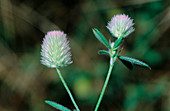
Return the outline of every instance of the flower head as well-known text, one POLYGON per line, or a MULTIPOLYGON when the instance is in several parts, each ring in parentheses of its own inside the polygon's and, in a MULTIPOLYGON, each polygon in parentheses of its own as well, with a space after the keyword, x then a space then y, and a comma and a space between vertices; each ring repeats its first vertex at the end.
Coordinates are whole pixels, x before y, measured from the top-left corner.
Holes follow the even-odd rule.
POLYGON ((63 33, 65 32, 57 31, 49 31, 43 40, 43 44, 40 46, 42 46, 41 53, 42 57, 41 58, 41 62, 42 64, 52 68, 62 67, 72 63, 71 59, 71 55, 70 51, 69 42, 67 41, 66 34, 63 33))
POLYGON ((134 31, 133 25, 134 25, 133 21, 134 20, 129 17, 127 16, 129 15, 121 14, 119 15, 115 15, 108 24, 107 27, 112 34, 113 36, 118 38, 121 37, 125 37, 127 36, 134 31))

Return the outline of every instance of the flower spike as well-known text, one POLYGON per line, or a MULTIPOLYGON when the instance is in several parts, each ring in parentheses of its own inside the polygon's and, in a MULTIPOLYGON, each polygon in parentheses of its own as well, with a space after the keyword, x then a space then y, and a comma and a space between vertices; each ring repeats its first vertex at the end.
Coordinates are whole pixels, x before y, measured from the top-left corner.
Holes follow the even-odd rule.
POLYGON ((124 37, 124 38, 126 37, 135 30, 133 26, 134 25, 133 21, 134 20, 129 17, 127 16, 129 15, 121 14, 119 15, 115 15, 111 20, 106 27, 107 27, 113 36, 117 38, 124 37))
POLYGON ((50 31, 50 33, 49 31, 43 40, 43 42, 41 52, 42 57, 41 58, 41 62, 42 64, 48 66, 46 67, 55 68, 62 67, 72 63, 71 59, 71 55, 70 51, 69 42, 67 41, 66 34, 63 33, 65 32, 57 31, 50 31))

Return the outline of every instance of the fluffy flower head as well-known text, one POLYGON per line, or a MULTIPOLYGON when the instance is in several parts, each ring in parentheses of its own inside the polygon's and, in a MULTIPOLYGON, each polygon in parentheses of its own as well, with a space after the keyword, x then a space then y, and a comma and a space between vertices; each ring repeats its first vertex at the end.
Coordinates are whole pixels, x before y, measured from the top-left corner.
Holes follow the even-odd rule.
POLYGON ((48 66, 46 67, 55 68, 60 67, 67 66, 67 65, 72 63, 71 59, 71 55, 70 51, 69 42, 67 41, 66 34, 63 33, 65 32, 57 31, 49 31, 43 40, 43 44, 40 46, 42 46, 41 53, 42 57, 41 58, 41 62, 42 64, 48 66))
POLYGON ((115 15, 108 24, 107 27, 114 37, 118 37, 116 38, 122 37, 126 37, 131 33, 134 31, 133 25, 134 25, 133 21, 134 20, 129 17, 127 16, 129 15, 121 14, 119 15, 115 15))

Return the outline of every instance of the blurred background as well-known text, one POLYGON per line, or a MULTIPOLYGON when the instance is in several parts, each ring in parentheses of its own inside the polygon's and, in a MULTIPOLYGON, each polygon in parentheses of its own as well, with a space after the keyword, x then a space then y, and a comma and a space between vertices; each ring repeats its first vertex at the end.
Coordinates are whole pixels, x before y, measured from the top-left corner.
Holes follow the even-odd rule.
POLYGON ((92 28, 96 28, 100 30, 107 39, 115 40, 107 29, 106 26, 107 24, 115 14, 127 14, 134 20, 135 24, 134 26, 136 30, 129 36, 125 40, 123 46, 124 48, 120 55, 129 56, 143 61, 149 64, 152 68, 152 70, 142 67, 134 66, 133 70, 129 70, 119 61, 116 62, 106 91, 100 106, 99 111, 170 111, 170 41, 169 37, 170 33, 170 4, 169 0, 0 0, 0 111, 55 111, 57 110, 44 103, 44 100, 51 100, 63 105, 73 110, 74 107, 59 78, 55 69, 48 68, 40 63, 40 55, 42 40, 47 32, 53 30, 61 30, 67 33, 71 48, 73 64, 61 69, 63 75, 79 106, 82 111, 93 111, 101 90, 109 67, 109 56, 99 55, 96 52, 101 49, 106 49, 94 36, 92 32, 92 28))

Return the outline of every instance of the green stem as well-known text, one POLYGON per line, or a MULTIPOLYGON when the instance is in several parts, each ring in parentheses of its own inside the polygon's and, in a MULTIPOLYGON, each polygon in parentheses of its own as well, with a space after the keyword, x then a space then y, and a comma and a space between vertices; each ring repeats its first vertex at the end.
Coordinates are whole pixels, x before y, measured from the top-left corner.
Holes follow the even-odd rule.
POLYGON ((95 108, 95 111, 97 111, 101 102, 102 99, 105 91, 110 77, 112 70, 112 69, 114 65, 115 60, 116 62, 116 57, 112 58, 110 58, 110 65, 109 69, 105 82, 102 90, 99 98, 95 108))
POLYGON ((76 111, 80 111, 71 93, 63 77, 62 76, 60 71, 59 68, 56 68, 56 69, 61 80, 65 88, 71 99, 76 109, 76 111))

